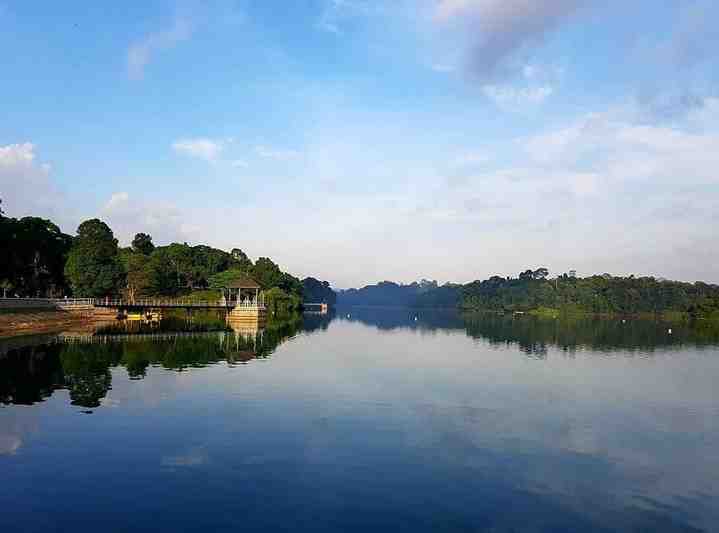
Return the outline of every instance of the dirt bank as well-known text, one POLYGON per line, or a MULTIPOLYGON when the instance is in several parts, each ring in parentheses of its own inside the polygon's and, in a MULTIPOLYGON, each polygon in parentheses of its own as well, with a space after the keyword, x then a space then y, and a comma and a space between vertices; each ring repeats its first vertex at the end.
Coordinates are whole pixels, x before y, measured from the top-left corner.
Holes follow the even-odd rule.
POLYGON ((40 311, 4 312, 0 314, 0 337, 8 337, 38 333, 54 333, 94 324, 99 320, 106 320, 108 317, 100 317, 91 312, 75 313, 60 311, 40 311))

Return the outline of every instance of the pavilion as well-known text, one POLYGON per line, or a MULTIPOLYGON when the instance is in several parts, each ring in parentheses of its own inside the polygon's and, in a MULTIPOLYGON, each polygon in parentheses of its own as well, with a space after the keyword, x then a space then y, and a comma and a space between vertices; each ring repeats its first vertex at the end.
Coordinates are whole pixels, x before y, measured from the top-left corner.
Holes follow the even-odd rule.
POLYGON ((244 274, 239 274, 231 281, 227 282, 222 289, 223 293, 223 303, 228 307, 253 306, 262 306, 261 286, 253 279, 249 276, 244 274))

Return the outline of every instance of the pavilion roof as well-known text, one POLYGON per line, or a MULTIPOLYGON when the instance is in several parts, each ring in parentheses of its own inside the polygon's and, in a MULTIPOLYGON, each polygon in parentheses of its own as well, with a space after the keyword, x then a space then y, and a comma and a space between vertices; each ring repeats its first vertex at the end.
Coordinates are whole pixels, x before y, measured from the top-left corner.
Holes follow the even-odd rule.
POLYGON ((261 286, 253 279, 249 276, 244 274, 238 274, 233 280, 226 283, 224 288, 241 289, 261 289, 261 286))

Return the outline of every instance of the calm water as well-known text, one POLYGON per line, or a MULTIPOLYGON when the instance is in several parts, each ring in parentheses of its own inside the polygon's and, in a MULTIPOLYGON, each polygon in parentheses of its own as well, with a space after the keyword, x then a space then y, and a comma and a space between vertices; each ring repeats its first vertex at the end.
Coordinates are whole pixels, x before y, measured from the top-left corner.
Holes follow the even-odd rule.
POLYGON ((650 322, 592 321, 566 322, 421 312, 352 309, 336 317, 307 316, 256 332, 201 332, 202 325, 135 326, 131 335, 117 328, 92 335, 77 333, 0 341, 0 532, 54 531, 321 531, 662 532, 719 531, 719 333, 705 324, 667 326, 650 322))

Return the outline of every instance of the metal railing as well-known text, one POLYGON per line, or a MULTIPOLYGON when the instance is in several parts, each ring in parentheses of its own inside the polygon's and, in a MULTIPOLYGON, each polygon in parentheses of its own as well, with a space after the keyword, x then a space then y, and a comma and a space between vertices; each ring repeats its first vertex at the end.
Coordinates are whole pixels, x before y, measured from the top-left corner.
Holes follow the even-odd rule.
POLYGON ((199 308, 258 310, 265 310, 264 301, 254 302, 227 303, 222 300, 212 300, 206 301, 175 299, 168 299, 157 298, 153 299, 136 299, 132 300, 116 299, 94 299, 94 306, 98 307, 121 308, 199 308))
POLYGON ((204 308, 253 310, 266 310, 263 297, 256 301, 231 302, 229 304, 223 300, 191 300, 162 298, 125 300, 125 299, 62 298, 58 299, 46 298, 0 298, 0 308, 16 309, 25 308, 70 309, 94 307, 115 308, 141 307, 146 308, 204 308))

